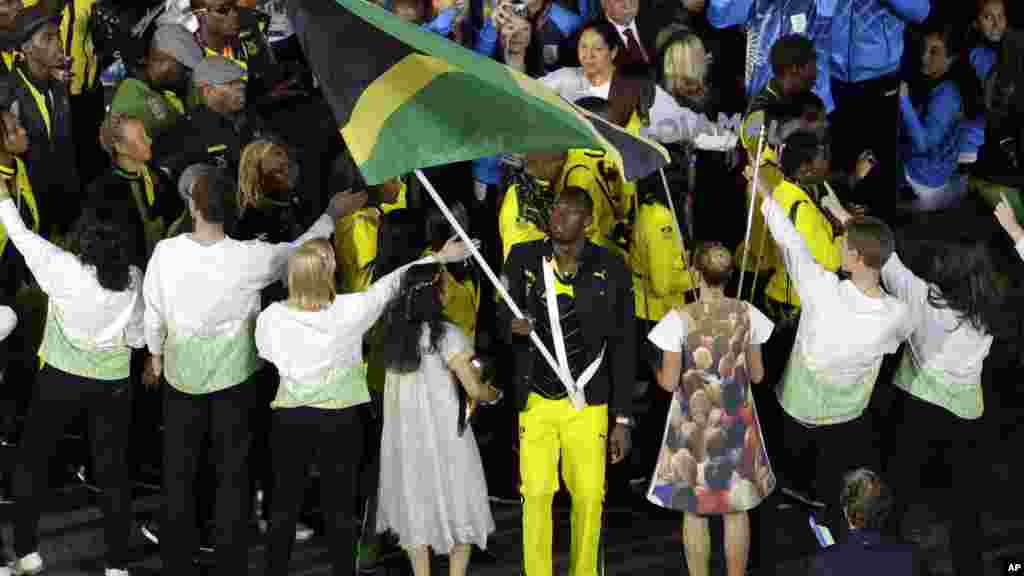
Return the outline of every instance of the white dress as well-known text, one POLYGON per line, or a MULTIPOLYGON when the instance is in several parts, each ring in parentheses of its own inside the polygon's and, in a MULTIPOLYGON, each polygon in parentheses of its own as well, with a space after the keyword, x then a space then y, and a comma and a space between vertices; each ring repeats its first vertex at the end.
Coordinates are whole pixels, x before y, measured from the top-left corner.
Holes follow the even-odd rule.
POLYGON ((383 405, 383 431, 381 443, 379 495, 377 530, 397 533, 402 548, 427 545, 439 553, 447 553, 454 544, 473 544, 485 550, 488 535, 496 529, 490 509, 485 477, 480 455, 472 428, 467 427, 462 437, 457 436, 458 400, 455 388, 457 382, 445 363, 456 354, 472 350, 465 335, 454 324, 444 323, 445 334, 435 352, 428 352, 428 330, 425 325, 421 338, 421 365, 416 372, 404 374, 387 371, 383 405))

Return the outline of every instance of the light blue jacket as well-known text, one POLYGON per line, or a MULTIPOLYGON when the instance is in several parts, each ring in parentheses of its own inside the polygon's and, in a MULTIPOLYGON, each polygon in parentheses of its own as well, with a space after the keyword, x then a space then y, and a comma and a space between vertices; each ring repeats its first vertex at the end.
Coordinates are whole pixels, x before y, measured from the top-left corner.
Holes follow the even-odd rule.
MULTIPOLYGON (((985 120, 983 116, 972 119, 966 119, 962 122, 960 151, 961 155, 968 155, 972 158, 976 158, 977 152, 983 144, 985 139, 985 120)), ((969 60, 979 80, 984 84, 988 77, 997 59, 997 53, 989 46, 977 46, 969 53, 969 60)))
POLYGON ((904 29, 907 22, 922 23, 930 13, 930 0, 838 0, 832 20, 831 37, 831 74, 833 78, 845 82, 853 83, 879 78, 897 71, 900 66, 904 48, 904 29))
MULTIPOLYGON (((543 37, 539 40, 546 45, 558 46, 557 50, 569 49, 569 41, 583 23, 583 19, 579 16, 556 3, 552 3, 547 14, 547 23, 542 32, 543 37)), ((498 155, 474 160, 472 166, 474 180, 490 185, 501 185, 503 170, 498 155)), ((484 18, 484 24, 477 34, 474 49, 477 53, 493 58, 497 56, 499 35, 490 18, 484 18)), ((545 63, 545 71, 549 73, 560 66, 558 62, 545 63)))
POLYGON ((956 169, 960 145, 960 124, 963 117, 961 95, 955 83, 947 80, 935 87, 929 95, 928 101, 921 113, 915 110, 910 98, 905 96, 900 98, 902 136, 901 140, 903 160, 906 172, 915 182, 934 188, 943 187, 956 169))
POLYGON ((752 98, 762 91, 772 77, 770 58, 771 48, 780 36, 798 34, 808 37, 813 41, 817 55, 817 78, 814 91, 824 102, 828 113, 834 108, 830 87, 830 54, 831 46, 829 37, 833 13, 838 0, 709 0, 707 7, 707 16, 710 23, 717 28, 725 28, 739 25, 746 26, 748 31, 746 82, 747 98, 752 98))

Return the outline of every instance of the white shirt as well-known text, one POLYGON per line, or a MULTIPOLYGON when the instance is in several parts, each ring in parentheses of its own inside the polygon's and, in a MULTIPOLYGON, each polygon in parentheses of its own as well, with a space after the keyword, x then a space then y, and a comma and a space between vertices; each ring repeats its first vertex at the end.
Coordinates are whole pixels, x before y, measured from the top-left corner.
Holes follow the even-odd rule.
POLYGON ((627 31, 631 31, 636 42, 639 44, 640 40, 636 22, 638 21, 634 17, 629 24, 625 26, 619 24, 609 18, 608 21, 613 25, 620 35, 624 48, 629 46, 629 40, 626 34, 627 31))
POLYGON ((1015 246, 1022 260, 1024 260, 1024 237, 1016 242, 1015 246))
POLYGON ((0 342, 6 339, 15 328, 18 320, 14 310, 6 306, 0 306, 0 342))
MULTIPOLYGON (((661 87, 656 85, 654 102, 649 111, 649 126, 641 128, 640 135, 664 143, 670 143, 680 141, 694 141, 700 133, 712 136, 718 135, 722 132, 705 116, 679 105, 675 99, 661 87)), ((569 102, 574 102, 585 97, 597 97, 608 100, 611 81, 599 86, 592 85, 583 72, 582 67, 567 67, 559 69, 540 78, 541 82, 558 93, 569 102)))
POLYGON ((108 351, 129 347, 138 348, 143 347, 143 301, 141 296, 142 272, 135 266, 130 267, 131 283, 128 289, 118 292, 111 291, 100 286, 94 267, 85 265, 75 256, 54 245, 26 228, 12 199, 5 199, 0 204, 0 221, 7 229, 10 239, 20 252, 43 292, 49 296, 50 314, 55 314, 65 336, 81 350, 108 351))
POLYGON ((320 311, 306 311, 295 309, 282 302, 272 304, 260 314, 256 324, 255 341, 260 356, 274 364, 280 373, 282 386, 310 386, 328 379, 328 374, 359 366, 363 363, 363 337, 378 319, 399 288, 403 274, 410 266, 435 261, 431 256, 398 269, 380 279, 363 292, 337 295, 330 306, 320 311))
POLYGON ((961 321, 957 313, 947 308, 937 308, 928 303, 929 285, 906 267, 894 252, 882 269, 882 277, 886 287, 907 304, 913 326, 909 341, 909 352, 915 368, 929 373, 942 390, 931 390, 931 381, 913 385, 907 392, 948 409, 961 417, 974 418, 981 416, 981 377, 983 362, 989 353, 993 337, 972 327, 969 322, 961 321))
MULTIPOLYGON (((689 322, 687 316, 682 314, 676 309, 672 309, 665 316, 652 330, 648 335, 648 339, 660 349, 670 352, 682 352, 689 334, 689 322)), ((747 309, 750 320, 750 345, 761 345, 768 341, 774 329, 774 323, 759 310, 748 303, 744 303, 747 309)))
POLYGON ((778 393, 781 404, 790 416, 808 425, 839 424, 859 417, 868 404, 884 354, 895 353, 911 331, 912 326, 907 304, 885 293, 878 299, 865 295, 849 280, 842 281, 815 261, 803 240, 776 201, 769 197, 762 202, 762 211, 772 234, 782 251, 786 269, 792 279, 802 304, 795 345, 778 393))
MULTIPOLYGON (((292 243, 270 244, 259 241, 243 242, 227 237, 212 245, 198 244, 189 233, 163 240, 156 245, 148 266, 144 282, 146 343, 151 353, 162 354, 168 337, 181 341, 195 337, 225 341, 243 337, 242 332, 254 323, 260 309, 260 290, 280 279, 290 255, 308 240, 329 237, 334 229, 334 220, 324 213, 304 235, 292 243)), ((175 387, 190 385, 185 382, 173 382, 170 376, 172 367, 165 361, 165 374, 175 387)), ((208 371, 226 371, 231 367, 203 366, 208 371)), ((229 384, 219 380, 215 387, 222 387, 229 384)), ((193 362, 203 359, 188 359, 193 362)))

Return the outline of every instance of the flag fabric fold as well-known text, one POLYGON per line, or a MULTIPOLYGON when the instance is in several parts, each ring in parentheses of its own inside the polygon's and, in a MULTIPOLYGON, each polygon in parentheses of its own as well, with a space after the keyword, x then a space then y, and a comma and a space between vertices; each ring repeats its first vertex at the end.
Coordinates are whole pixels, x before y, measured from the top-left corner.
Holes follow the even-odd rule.
POLYGON ((571 104, 538 81, 404 21, 366 0, 289 0, 288 11, 304 53, 318 79, 354 161, 368 184, 377 184, 413 170, 499 154, 577 148, 602 149, 619 162, 628 181, 644 177, 668 163, 669 155, 660 145, 629 133, 571 104))

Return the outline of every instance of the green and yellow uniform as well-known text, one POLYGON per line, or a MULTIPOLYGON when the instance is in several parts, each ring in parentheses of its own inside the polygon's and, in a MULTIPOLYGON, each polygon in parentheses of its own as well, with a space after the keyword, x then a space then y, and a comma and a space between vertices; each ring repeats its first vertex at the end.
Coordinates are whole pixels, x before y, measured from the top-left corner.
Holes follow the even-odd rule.
POLYGON ((654 202, 640 204, 633 230, 630 254, 634 291, 635 312, 637 317, 654 322, 660 321, 671 309, 685 304, 685 293, 694 287, 680 239, 675 231, 672 212, 664 204, 654 202))

